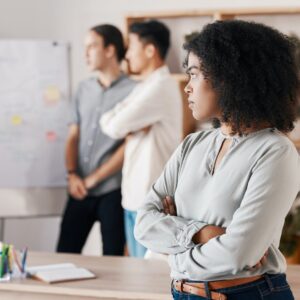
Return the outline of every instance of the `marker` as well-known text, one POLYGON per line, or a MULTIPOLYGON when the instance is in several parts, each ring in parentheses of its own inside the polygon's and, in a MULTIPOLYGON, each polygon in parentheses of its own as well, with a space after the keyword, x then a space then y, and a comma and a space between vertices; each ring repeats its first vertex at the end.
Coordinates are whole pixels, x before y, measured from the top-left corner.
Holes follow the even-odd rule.
POLYGON ((28 247, 26 247, 23 253, 22 264, 22 271, 24 274, 25 270, 26 260, 27 257, 28 247))

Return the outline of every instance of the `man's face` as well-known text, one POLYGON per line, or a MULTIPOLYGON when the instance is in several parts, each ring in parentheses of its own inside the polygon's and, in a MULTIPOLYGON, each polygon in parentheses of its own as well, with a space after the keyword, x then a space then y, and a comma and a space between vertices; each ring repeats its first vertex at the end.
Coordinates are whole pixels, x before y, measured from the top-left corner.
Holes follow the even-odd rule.
POLYGON ((220 117, 220 111, 218 107, 217 98, 218 98, 216 93, 212 87, 210 81, 206 79, 200 69, 200 63, 199 59, 196 55, 191 52, 188 58, 188 64, 187 73, 189 74, 190 78, 188 83, 184 90, 188 95, 189 108, 192 110, 193 116, 196 120, 205 121, 214 118, 220 117))
POLYGON ((94 31, 90 31, 86 34, 84 45, 85 43, 85 56, 87 65, 90 71, 94 71, 101 70, 105 67, 107 57, 106 56, 106 49, 104 46, 104 41, 102 37, 95 32, 94 31))
POLYGON ((126 55, 126 59, 128 60, 130 69, 133 73, 141 74, 143 71, 148 65, 151 58, 149 50, 149 45, 144 45, 142 41, 140 40, 138 35, 130 32, 129 37, 129 44, 128 49, 126 55))

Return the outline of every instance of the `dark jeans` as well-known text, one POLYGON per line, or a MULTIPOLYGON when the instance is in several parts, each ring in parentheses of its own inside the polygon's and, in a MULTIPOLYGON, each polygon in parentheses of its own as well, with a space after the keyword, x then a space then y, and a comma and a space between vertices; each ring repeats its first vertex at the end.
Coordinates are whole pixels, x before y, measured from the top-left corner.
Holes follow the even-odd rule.
MULTIPOLYGON (((291 290, 286 280, 285 274, 280 274, 272 275, 268 274, 262 279, 246 284, 240 285, 233 287, 221 289, 217 290, 217 291, 226 295, 228 300, 294 300, 291 290)), ((190 294, 185 293, 181 293, 175 290, 172 285, 172 294, 174 300, 190 300, 211 299, 207 297, 202 297, 190 294)))
POLYGON ((57 252, 80 253, 84 245, 90 231, 95 221, 100 221, 101 225, 101 230, 103 249, 103 255, 123 255, 125 241, 123 209, 121 205, 121 191, 119 189, 112 192, 99 196, 89 196, 82 200, 73 199, 70 195, 67 203, 63 217, 60 234, 57 247, 57 252))

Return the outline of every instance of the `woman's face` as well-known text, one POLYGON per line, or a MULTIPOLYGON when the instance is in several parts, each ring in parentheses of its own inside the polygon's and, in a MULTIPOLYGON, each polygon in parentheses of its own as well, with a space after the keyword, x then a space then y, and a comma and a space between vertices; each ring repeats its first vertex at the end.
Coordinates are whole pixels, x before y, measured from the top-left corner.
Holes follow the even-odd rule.
POLYGON ((189 81, 184 90, 188 94, 188 98, 189 108, 192 110, 193 116, 196 120, 202 121, 206 121, 213 118, 219 118, 221 114, 218 105, 218 99, 217 95, 212 86, 209 80, 205 79, 203 74, 200 69, 200 62, 198 57, 194 53, 190 52, 188 58, 188 62, 187 73, 189 76, 189 81))

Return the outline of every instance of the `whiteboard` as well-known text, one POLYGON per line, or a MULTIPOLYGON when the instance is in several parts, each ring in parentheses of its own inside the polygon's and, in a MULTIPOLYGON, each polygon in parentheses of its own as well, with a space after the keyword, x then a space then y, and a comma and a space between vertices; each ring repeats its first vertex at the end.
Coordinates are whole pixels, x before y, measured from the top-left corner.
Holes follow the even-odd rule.
POLYGON ((66 187, 66 173, 64 159, 64 152, 67 129, 68 106, 70 95, 69 60, 68 44, 49 41, 15 40, 0 40, 0 165, 0 188, 39 188, 66 187))

